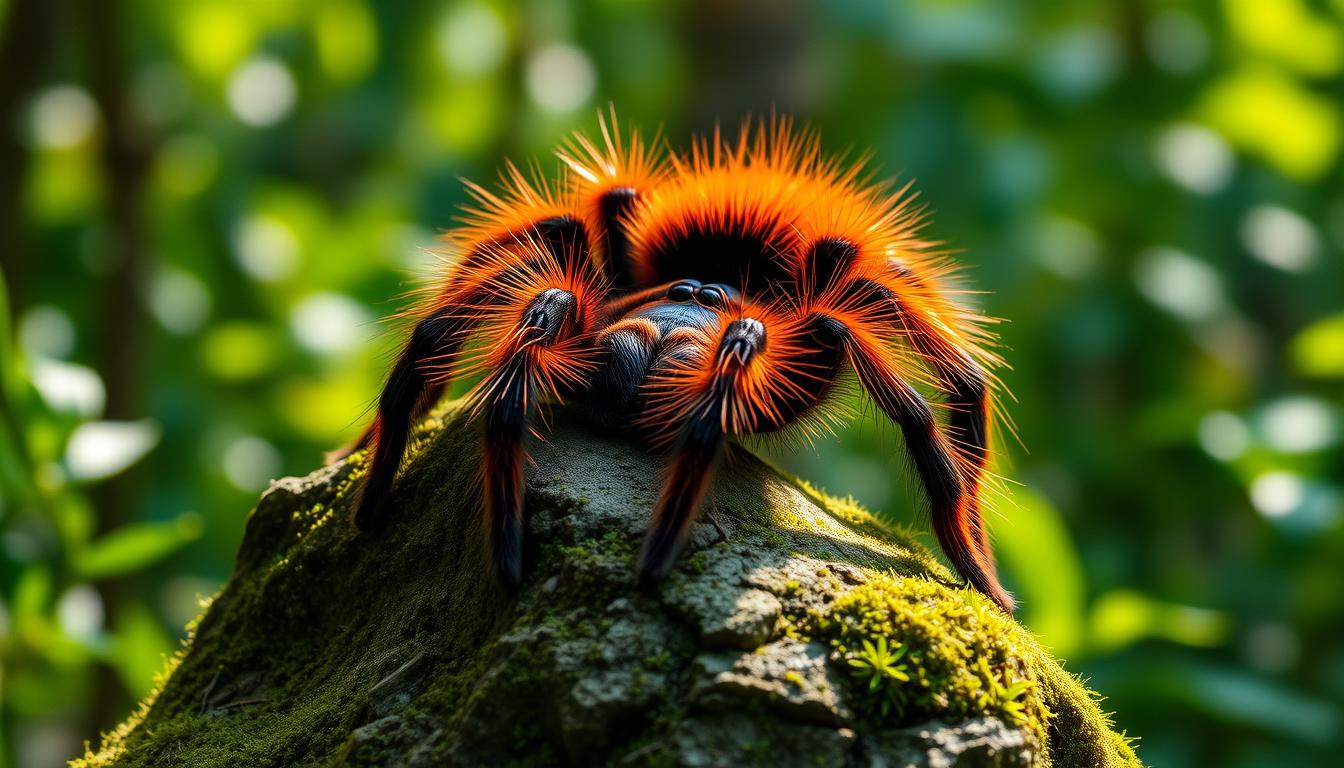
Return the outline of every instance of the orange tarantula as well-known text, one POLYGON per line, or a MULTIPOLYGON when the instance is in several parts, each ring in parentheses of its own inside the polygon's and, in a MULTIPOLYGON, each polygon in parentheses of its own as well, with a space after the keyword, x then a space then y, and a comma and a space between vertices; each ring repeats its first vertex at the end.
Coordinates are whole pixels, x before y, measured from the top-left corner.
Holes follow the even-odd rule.
POLYGON ((946 284, 951 267, 917 231, 922 217, 903 190, 869 183, 862 165, 822 155, 816 136, 779 119, 744 126, 737 138, 701 137, 686 154, 656 152, 635 134, 626 137, 604 120, 600 145, 580 136, 558 153, 566 172, 559 184, 530 179, 510 164, 499 193, 470 185, 475 202, 448 240, 461 257, 413 313, 417 324, 387 379, 374 421, 355 447, 372 447, 372 463, 352 522, 364 532, 389 523, 386 501, 407 445, 408 431, 454 378, 473 372, 484 376, 469 398, 482 426, 487 543, 497 578, 511 587, 521 580, 526 440, 538 405, 563 398, 578 400, 602 423, 633 430, 650 445, 668 450, 666 473, 636 569, 644 583, 666 576, 702 504, 712 474, 728 438, 824 424, 828 399, 839 377, 850 368, 878 408, 900 427, 911 462, 929 500, 933 528, 944 552, 964 578, 1008 612, 1014 599, 1000 586, 980 508, 996 384, 988 370, 997 363, 985 319, 954 301, 946 284), (948 413, 942 424, 914 382, 940 394, 948 413))

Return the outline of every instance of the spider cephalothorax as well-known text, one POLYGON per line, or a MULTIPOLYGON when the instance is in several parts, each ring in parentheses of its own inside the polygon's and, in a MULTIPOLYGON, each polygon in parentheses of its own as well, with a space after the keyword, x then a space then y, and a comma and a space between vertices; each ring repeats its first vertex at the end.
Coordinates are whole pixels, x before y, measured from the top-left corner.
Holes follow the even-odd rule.
POLYGON ((667 472, 636 569, 646 583, 666 576, 698 511, 726 439, 822 425, 835 380, 850 369, 880 410, 901 428, 910 460, 930 502, 932 524, 943 550, 964 578, 1008 611, 1014 602, 998 583, 980 508, 989 430, 993 421, 994 362, 984 319, 950 299, 947 263, 916 231, 921 217, 902 190, 867 183, 858 164, 823 157, 815 137, 778 120, 743 129, 735 142, 715 136, 694 142, 690 153, 660 160, 635 135, 624 142, 613 121, 600 146, 581 137, 559 154, 567 173, 558 183, 531 180, 509 165, 499 195, 475 186, 464 226, 448 236, 456 260, 413 314, 417 323, 382 392, 376 419, 357 446, 372 446, 372 463, 353 521, 363 531, 387 523, 386 498, 405 451, 408 430, 452 379, 474 371, 483 377, 469 398, 484 425, 483 466, 488 543, 497 577, 510 586, 521 580, 525 443, 536 406, 563 398, 579 400, 602 422, 633 429, 651 445, 668 450, 667 472), (942 424, 914 383, 940 394, 949 414, 942 424))

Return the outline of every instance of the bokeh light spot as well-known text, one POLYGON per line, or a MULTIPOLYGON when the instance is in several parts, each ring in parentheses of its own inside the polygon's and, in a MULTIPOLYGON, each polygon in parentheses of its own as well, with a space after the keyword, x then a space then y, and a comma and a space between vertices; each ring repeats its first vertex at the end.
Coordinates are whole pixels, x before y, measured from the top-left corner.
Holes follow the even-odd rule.
POLYGON ((282 471, 282 458, 278 450, 269 442, 257 436, 247 435, 231 441, 225 450, 222 459, 222 466, 225 476, 229 482, 242 491, 253 492, 264 490, 272 479, 278 478, 282 471))
POLYGON ((1295 396, 1281 399, 1267 405, 1260 414, 1259 425, 1266 442, 1277 451, 1288 454, 1307 453, 1321 450, 1335 443, 1338 436, 1337 417, 1332 408, 1320 399, 1304 396, 1295 396))
POLYGON ((1098 26, 1080 25, 1061 32, 1045 43, 1038 54, 1035 69, 1037 78, 1048 92, 1063 101, 1075 100, 1091 95, 1111 82, 1116 75, 1120 62, 1120 45, 1112 31, 1098 26))
POLYGON ((582 50, 575 46, 567 44, 551 44, 537 51, 528 61, 526 69, 526 79, 528 92, 533 101, 543 110, 556 113, 568 113, 584 105, 592 96, 596 87, 596 69, 590 57, 582 50))
POLYGON ((268 57, 258 57, 245 62, 230 77, 227 92, 229 106, 236 116, 245 123, 257 127, 274 125, 286 117, 294 106, 297 96, 297 86, 293 76, 285 65, 276 59, 268 57))
POLYGON ((1198 19, 1185 11, 1169 8, 1154 14, 1144 31, 1144 46, 1152 62, 1162 69, 1174 74, 1188 74, 1202 67, 1208 59, 1209 40, 1207 32, 1198 19))
POLYGON ((35 356, 30 362, 30 367, 33 384, 48 406, 59 412, 72 413, 84 418, 95 418, 102 414, 106 399, 105 387, 97 372, 85 366, 35 356))
POLYGON ((357 82, 368 74, 376 62, 378 51, 378 40, 375 20, 366 5, 356 0, 328 0, 317 7, 314 22, 314 34, 319 60, 324 71, 332 80, 345 84, 357 82))
POLYGON ((290 276, 298 265, 300 253, 300 242, 294 230, 286 223, 276 218, 262 214, 250 216, 241 226, 235 234, 235 256, 239 264, 248 275, 261 282, 276 282, 290 276))
POLYGON ((161 431, 157 422, 149 419, 131 422, 109 421, 88 422, 78 426, 72 434, 66 448, 65 462, 71 477, 78 480, 93 480, 115 475, 137 461, 157 444, 161 431))
POLYGON ((1164 130, 1155 141, 1155 152, 1158 165, 1168 177, 1187 190, 1204 195, 1215 193, 1226 186, 1235 168, 1235 161, 1232 153, 1222 138, 1209 129, 1193 124, 1180 124, 1164 130))
POLYGON ((1305 496, 1305 487, 1300 475, 1287 471, 1277 470, 1263 473, 1253 481, 1250 488, 1251 501, 1257 510, 1267 517, 1279 518, 1289 515, 1301 505, 1305 496))
POLYGON ((1316 261, 1320 243, 1316 229, 1308 220, 1293 211, 1274 205, 1262 205, 1254 208, 1243 219, 1240 231, 1242 242, 1253 257, 1264 263, 1288 272, 1299 272, 1310 268, 1316 261))
POLYGON ((37 305, 26 311, 21 317, 19 323, 19 340, 22 347, 30 354, 56 358, 65 358, 70 356, 75 349, 76 335, 74 325, 70 318, 62 309, 49 305, 37 305))
POLYGON ((494 8, 480 3, 465 3, 456 7, 442 18, 437 31, 436 40, 438 53, 445 64, 451 71, 464 75, 478 75, 492 71, 501 63, 507 50, 507 32, 503 20, 494 8))
POLYGON ((208 288, 204 282, 193 274, 183 270, 167 269, 156 275, 151 286, 149 305, 154 316, 165 329, 176 334, 188 334, 200 329, 209 316, 212 302, 208 288))
POLYGON ((300 344, 312 351, 320 353, 333 353, 350 350, 360 345, 368 334, 364 327, 371 319, 361 304, 348 296, 332 292, 323 292, 307 296, 295 306, 290 315, 291 330, 300 344))
POLYGON ((1094 274, 1102 263, 1102 247, 1096 233, 1088 226, 1074 219, 1053 216, 1042 219, 1036 226, 1033 252, 1039 264, 1046 269, 1068 279, 1081 280, 1094 274))
POLYGON ((30 140, 37 146, 58 149, 71 147, 80 144, 89 138, 97 126, 99 115, 97 106, 85 90, 75 85, 63 84, 50 87, 38 94, 31 103, 29 114, 29 126, 30 140))
POLYGON ((105 618, 104 604, 97 590, 89 584, 81 584, 66 591, 60 598, 57 604, 57 616, 61 629, 66 635, 87 642, 94 642, 103 629, 105 618))
POLYGON ((1209 87, 1202 101, 1201 111, 1211 125, 1236 146, 1260 155, 1282 173, 1296 180, 1312 179, 1321 175, 1334 163, 1341 141, 1340 115, 1335 105, 1275 69, 1259 66, 1226 76, 1209 87))
POLYGON ((219 153, 214 143, 204 135, 194 134, 177 135, 165 144, 159 155, 157 170, 159 181, 165 189, 184 198, 203 192, 217 177, 220 165, 219 153))
POLYGON ((1243 455, 1249 444, 1250 438, 1249 430, 1241 418, 1232 413, 1224 411, 1215 411, 1205 415, 1201 420, 1198 427, 1198 438, 1201 448, 1212 457, 1225 461, 1233 460, 1243 455))
POLYGON ((1206 263, 1171 247, 1155 247, 1141 253, 1134 267, 1134 279, 1141 293, 1152 303, 1176 316, 1189 321, 1207 320, 1215 316, 1225 305, 1221 281, 1216 271, 1206 263))

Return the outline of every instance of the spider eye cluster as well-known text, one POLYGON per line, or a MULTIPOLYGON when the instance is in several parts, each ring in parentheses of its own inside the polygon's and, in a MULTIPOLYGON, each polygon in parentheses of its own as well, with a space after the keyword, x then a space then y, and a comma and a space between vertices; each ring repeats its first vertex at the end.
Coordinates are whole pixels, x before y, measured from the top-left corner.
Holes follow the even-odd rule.
POLYGON ((667 299, 674 302, 688 302, 694 300, 697 304, 710 309, 717 309, 727 306, 730 301, 740 299, 738 291, 721 284, 703 284, 695 280, 681 280, 671 285, 666 294, 667 299))

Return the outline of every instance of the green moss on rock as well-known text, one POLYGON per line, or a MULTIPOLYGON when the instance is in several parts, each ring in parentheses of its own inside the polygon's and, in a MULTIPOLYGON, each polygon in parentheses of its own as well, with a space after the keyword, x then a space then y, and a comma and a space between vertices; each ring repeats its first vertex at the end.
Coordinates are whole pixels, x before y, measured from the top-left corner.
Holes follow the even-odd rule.
POLYGON ((633 576, 634 554, 658 489, 658 462, 632 443, 594 433, 561 415, 552 436, 534 447, 529 489, 528 574, 517 595, 507 595, 489 579, 482 542, 477 432, 454 403, 420 427, 391 501, 398 523, 378 536, 358 536, 345 524, 365 456, 274 484, 251 515, 233 576, 191 630, 191 638, 168 666, 159 687, 131 718, 73 766, 654 765, 902 764, 1088 766, 1138 764, 1131 749, 1110 727, 1092 695, 1043 651, 1026 630, 950 575, 909 531, 888 529, 857 505, 788 479, 740 448, 715 483, 719 528, 700 523, 675 573, 655 592, 640 591, 633 576), (874 678, 873 658, 892 662, 874 678))

